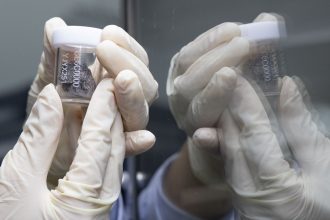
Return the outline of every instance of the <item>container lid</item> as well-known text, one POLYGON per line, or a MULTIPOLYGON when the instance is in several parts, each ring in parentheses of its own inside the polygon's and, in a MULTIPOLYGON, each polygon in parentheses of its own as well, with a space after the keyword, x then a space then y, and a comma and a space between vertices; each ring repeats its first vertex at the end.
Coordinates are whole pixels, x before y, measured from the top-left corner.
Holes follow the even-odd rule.
POLYGON ((101 39, 101 34, 102 30, 97 28, 81 26, 65 26, 67 27, 62 27, 54 30, 52 37, 52 43, 55 48, 59 48, 60 46, 67 45, 79 45, 91 47, 95 47, 100 43, 101 39))
POLYGON ((285 30, 284 23, 282 22, 270 21, 267 21, 263 22, 258 22, 240 25, 241 36, 251 41, 260 41, 265 40, 280 39, 280 38, 285 36, 285 30))

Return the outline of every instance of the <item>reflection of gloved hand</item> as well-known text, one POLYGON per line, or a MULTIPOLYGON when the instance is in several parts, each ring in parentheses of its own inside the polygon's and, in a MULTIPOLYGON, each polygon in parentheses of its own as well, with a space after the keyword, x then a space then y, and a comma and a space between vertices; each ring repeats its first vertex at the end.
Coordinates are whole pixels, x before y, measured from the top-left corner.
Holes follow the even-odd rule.
POLYGON ((178 156, 169 169, 164 186, 168 196, 177 206, 196 216, 203 218, 217 218, 225 215, 232 209, 228 188, 225 182, 223 166, 221 166, 221 157, 216 157, 203 150, 199 150, 195 145, 193 139, 195 130, 201 127, 212 127, 216 125, 222 112, 226 107, 231 93, 235 87, 236 81, 236 73, 228 67, 235 66, 248 54, 249 48, 248 42, 244 39, 237 37, 240 33, 238 25, 234 23, 224 23, 209 30, 181 49, 172 59, 167 82, 167 93, 171 110, 176 120, 179 127, 186 132, 188 139, 186 143, 182 148, 178 156), (212 169, 208 168, 212 165, 212 169), (204 185, 211 185, 212 187, 204 185))
MULTIPOLYGON (((217 126, 211 127, 199 127, 194 134, 194 143, 201 149, 205 149, 211 152, 217 152, 219 151, 220 143, 220 138, 218 135, 217 129, 221 128, 221 124, 212 123, 217 126)), ((284 19, 279 15, 274 13, 261 13, 255 18, 253 22, 275 21, 282 20, 284 19)), ((224 106, 222 109, 226 107, 224 106)))
POLYGON ((45 87, 40 94, 23 129, 22 133, 15 147, 5 156, 0 169, 0 219, 107 219, 110 207, 118 197, 120 192, 123 159, 125 154, 125 139, 121 117, 117 109, 113 92, 112 80, 106 78, 98 86, 93 96, 85 117, 78 142, 76 154, 69 170, 63 179, 60 179, 56 189, 49 191, 46 185, 46 178, 59 141, 64 119, 61 101, 52 83, 45 87))
MULTIPOLYGON (((205 152, 201 151, 193 145, 197 143, 193 141, 191 137, 202 136, 199 134, 193 135, 197 128, 202 128, 215 127, 222 112, 226 107, 232 90, 234 89, 236 81, 236 75, 231 69, 227 68, 238 65, 249 52, 249 45, 246 39, 238 37, 240 34, 239 26, 234 23, 224 23, 209 30, 184 47, 174 56, 172 60, 167 83, 167 93, 171 110, 177 122, 178 126, 188 134, 188 144, 191 166, 195 175, 204 182, 212 184, 223 179, 217 174, 220 169, 209 169, 212 158, 205 152)), ((219 168, 217 158, 214 164, 219 168)), ((208 135, 202 132, 202 135, 208 135)))
MULTIPOLYGON (((115 98, 122 116, 124 124, 126 141, 126 154, 135 154, 143 152, 152 146, 155 140, 154 135, 148 131, 144 130, 148 120, 148 107, 157 96, 157 84, 148 69, 148 57, 144 49, 122 29, 112 25, 105 28, 102 33, 102 39, 104 42, 100 44, 97 51, 97 55, 102 65, 96 64, 100 66, 99 70, 111 77, 115 78, 114 85, 115 98)), ((68 170, 73 158, 76 147, 76 142, 80 133, 84 110, 79 106, 68 106, 64 105, 64 115, 65 119, 64 126, 61 136, 59 146, 49 173, 49 183, 56 185, 58 179, 62 177, 68 170)), ((54 72, 55 52, 50 42, 52 35, 54 29, 66 25, 62 19, 58 18, 53 18, 46 22, 44 33, 44 49, 38 69, 38 73, 33 83, 29 92, 27 111, 28 114, 40 91, 48 84, 54 81, 54 72)))
POLYGON ((225 111, 221 119, 223 135, 221 146, 221 152, 225 159, 226 177, 234 192, 234 205, 242 219, 316 219, 329 219, 330 207, 328 200, 330 193, 329 187, 330 177, 328 170, 330 169, 330 140, 321 133, 305 103, 303 97, 292 79, 284 76, 279 102, 280 123, 297 163, 300 167, 295 170, 285 161, 276 137, 271 128, 269 120, 261 102, 255 92, 247 81, 240 76, 227 112, 225 111))
MULTIPOLYGON (((219 122, 219 117, 227 106, 228 101, 235 85, 234 80, 230 81, 226 80, 223 78, 218 77, 219 81, 212 84, 219 86, 218 87, 218 91, 214 90, 213 97, 210 92, 207 99, 206 95, 200 99, 199 104, 193 104, 190 112, 194 112, 195 117, 191 117, 188 113, 187 115, 188 121, 193 121, 191 118, 198 122, 200 118, 208 122, 206 123, 195 123, 196 127, 194 127, 195 131, 192 138, 190 146, 194 145, 196 147, 190 147, 189 150, 191 161, 195 161, 191 165, 196 176, 205 183, 211 184, 216 183, 222 180, 222 175, 219 175, 219 161, 213 158, 216 154, 219 160, 220 138, 218 130, 222 128, 219 122), (210 157, 209 151, 212 155, 210 157)), ((209 60, 204 60, 204 65, 212 65, 212 62, 219 62, 224 65, 231 66, 240 66, 244 57, 246 56, 249 50, 247 48, 249 44, 245 44, 242 48, 237 48, 247 52, 242 52, 238 53, 234 50, 228 50, 224 57, 229 57, 236 53, 237 54, 236 63, 224 62, 221 63, 221 58, 215 61, 209 60)), ((217 35, 215 38, 210 30, 207 33, 203 34, 204 38, 204 45, 200 44, 192 43, 186 46, 193 48, 197 46, 201 48, 205 48, 209 41, 218 37, 222 37, 219 32, 212 32, 217 35)), ((276 21, 280 16, 268 13, 261 13, 253 22, 270 21, 276 21)), ((185 52, 184 54, 187 58, 184 57, 183 61, 190 59, 189 53, 185 52)), ((240 36, 240 30, 236 30, 235 36, 240 36)), ((204 76, 198 76, 203 81, 204 76)), ((174 110, 174 112, 181 112, 178 110, 174 110)), ((176 103, 174 107, 178 108, 176 103)), ((203 37, 199 37, 200 41, 203 37)), ((192 57, 194 57, 194 53, 192 53, 192 57)), ((202 60, 197 60, 201 63, 202 60)), ((182 49, 183 52, 186 49, 182 49)), ((234 76, 233 72, 231 75, 234 76)), ((236 25, 238 29, 240 28, 236 25)))

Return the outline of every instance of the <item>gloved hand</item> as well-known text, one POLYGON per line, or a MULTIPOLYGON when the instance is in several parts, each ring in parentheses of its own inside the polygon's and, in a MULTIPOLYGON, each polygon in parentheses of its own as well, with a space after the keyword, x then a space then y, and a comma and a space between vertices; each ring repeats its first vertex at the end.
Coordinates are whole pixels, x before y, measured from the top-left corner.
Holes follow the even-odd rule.
POLYGON ((313 219, 318 220, 329 219, 330 207, 328 200, 330 193, 329 187, 330 177, 328 171, 330 167, 330 141, 320 130, 312 115, 304 101, 306 96, 300 92, 294 81, 289 77, 284 76, 279 101, 279 120, 284 133, 299 168, 292 169, 284 158, 275 135, 272 130, 269 120, 262 104, 254 90, 244 78, 240 77, 228 108, 221 117, 222 129, 221 152, 225 160, 226 179, 234 191, 234 205, 241 219, 277 219, 281 220, 294 219, 313 219))
POLYGON ((56 189, 49 191, 46 185, 46 178, 58 145, 64 121, 63 109, 60 98, 52 84, 45 87, 40 94, 34 106, 15 147, 5 156, 0 169, 0 219, 26 219, 30 220, 47 219, 109 219, 108 213, 111 206, 119 196, 121 185, 122 168, 125 152, 125 139, 121 117, 118 111, 114 97, 114 89, 111 79, 105 79, 98 86, 92 98, 83 123, 75 156, 70 168, 63 179, 60 179, 56 189))
MULTIPOLYGON (((149 106, 157 96, 157 91, 158 85, 151 74, 148 68, 148 57, 144 49, 131 37, 122 29, 113 25, 104 28, 102 35, 103 42, 97 47, 97 58, 102 63, 96 63, 100 72, 106 77, 110 77, 114 78, 114 91, 117 104, 123 120, 125 132, 126 154, 131 155, 137 154, 147 150, 155 143, 155 137, 151 132, 144 130, 147 124, 149 115, 149 106)), ((64 105, 64 124, 57 152, 49 172, 48 182, 52 185, 56 185, 58 179, 63 177, 68 170, 73 158, 76 147, 76 142, 80 133, 83 118, 85 110, 79 106, 69 105, 64 105)), ((54 74, 55 51, 51 44, 51 39, 54 29, 67 25, 61 18, 53 18, 46 22, 44 32, 44 49, 38 69, 38 72, 29 92, 27 111, 28 114, 40 91, 48 84, 53 82, 54 74)))
MULTIPOLYGON (((227 36, 224 28, 216 29, 229 24, 225 23, 208 31, 186 46, 173 58, 167 85, 171 110, 176 119, 179 126, 185 130, 189 134, 193 134, 191 138, 188 138, 189 154, 192 168, 195 176, 203 182, 207 184, 218 184, 223 182, 223 172, 220 167, 222 163, 220 155, 220 141, 221 137, 218 131, 222 126, 219 121, 219 117, 227 106, 236 82, 236 74, 228 68, 225 71, 230 72, 229 77, 224 77, 219 73, 209 72, 204 75, 204 69, 208 70, 216 65, 221 65, 224 67, 233 67, 239 71, 240 67, 249 53, 249 44, 245 39, 239 38, 240 32, 238 24, 229 23, 232 26, 231 32, 231 36, 235 36, 243 42, 235 48, 225 50, 227 36), (188 96, 193 97, 197 90, 193 91, 196 87, 210 92, 201 92, 187 105, 178 103, 184 103, 188 96), (175 77, 180 73, 180 66, 187 69, 188 73, 193 72, 188 76, 186 73, 176 81, 175 77), (217 47, 224 55, 215 54, 209 50, 215 51, 217 47), (209 77, 213 77, 206 87, 204 82, 209 77), (213 84, 213 90, 211 88, 210 84, 213 84), (204 55, 205 51, 209 55, 204 55), (194 82, 190 85, 190 80, 194 82), (220 43, 216 41, 225 41, 220 43)), ((278 14, 261 13, 253 22, 272 21, 276 21, 282 18, 278 14)))
MULTIPOLYGON (((217 135, 219 135, 218 129, 221 129, 221 125, 218 121, 214 121, 213 124, 217 126, 209 127, 199 127, 195 132, 193 138, 194 142, 197 147, 197 148, 206 150, 214 154, 214 153, 218 153, 219 155, 220 141, 221 137, 217 135)), ((253 22, 277 21, 284 21, 283 17, 277 14, 273 13, 261 13, 255 18, 253 22)), ((241 63, 237 66, 240 66, 236 69, 239 72, 240 67, 242 63, 241 63)), ((219 112, 223 112, 223 109, 227 106, 223 106, 219 112)), ((228 100, 226 103, 228 104, 228 100)))
POLYGON ((225 217, 232 208, 230 197, 229 189, 225 181, 223 166, 219 166, 222 162, 221 157, 215 156, 204 150, 197 148, 194 139, 194 132, 201 127, 215 127, 223 110, 227 107, 227 103, 230 98, 231 93, 235 87, 237 77, 235 72, 227 66, 237 66, 245 57, 249 51, 249 45, 246 39, 238 37, 241 33, 238 25, 234 23, 224 23, 209 30, 181 49, 172 59, 167 82, 167 93, 171 110, 179 127, 187 133, 187 142, 183 146, 177 158, 172 164, 165 179, 164 187, 167 194, 174 204, 188 212, 203 219, 225 217))
POLYGON ((219 148, 216 128, 221 114, 226 107, 236 83, 236 73, 227 67, 234 67, 239 65, 249 53, 249 45, 248 41, 240 37, 240 30, 238 24, 232 23, 224 23, 209 30, 198 37, 193 41, 182 48, 172 59, 167 82, 167 94, 169 98, 169 105, 179 127, 187 133, 188 137, 188 150, 191 165, 194 175, 203 182, 207 184, 224 184, 224 177, 219 174, 222 170, 218 164, 222 162, 220 157, 215 157, 197 146, 201 145, 204 147, 216 145, 219 152, 219 148), (216 136, 215 143, 210 143, 208 140, 214 141, 212 134, 216 136))

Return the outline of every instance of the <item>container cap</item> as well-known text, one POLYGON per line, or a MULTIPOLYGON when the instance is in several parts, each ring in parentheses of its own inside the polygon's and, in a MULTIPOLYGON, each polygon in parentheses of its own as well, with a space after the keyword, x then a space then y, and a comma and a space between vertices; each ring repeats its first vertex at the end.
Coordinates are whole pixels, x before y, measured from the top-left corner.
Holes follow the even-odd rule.
POLYGON ((64 45, 79 45, 91 47, 95 47, 100 43, 101 39, 101 34, 102 30, 97 28, 80 26, 65 26, 67 27, 62 27, 54 30, 52 37, 52 43, 55 48, 58 48, 64 45))
POLYGON ((282 22, 270 21, 266 21, 264 22, 258 22, 240 25, 239 27, 241 32, 241 36, 251 41, 257 41, 268 40, 279 39, 285 36, 285 30, 284 23, 282 22))

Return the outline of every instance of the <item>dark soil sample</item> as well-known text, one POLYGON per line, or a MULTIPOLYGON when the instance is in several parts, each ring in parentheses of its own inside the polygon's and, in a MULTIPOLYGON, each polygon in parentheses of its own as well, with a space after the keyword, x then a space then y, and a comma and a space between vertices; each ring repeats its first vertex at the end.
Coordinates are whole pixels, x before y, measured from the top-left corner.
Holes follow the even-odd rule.
POLYGON ((92 95, 96 87, 96 84, 91 72, 91 71, 86 64, 82 64, 78 66, 78 70, 77 71, 77 67, 74 62, 69 62, 71 63, 68 63, 66 71, 65 70, 66 75, 67 76, 63 77, 63 72, 65 72, 61 70, 60 74, 58 74, 58 82, 60 82, 62 86, 63 91, 67 93, 66 96, 69 97, 90 98, 92 95))

